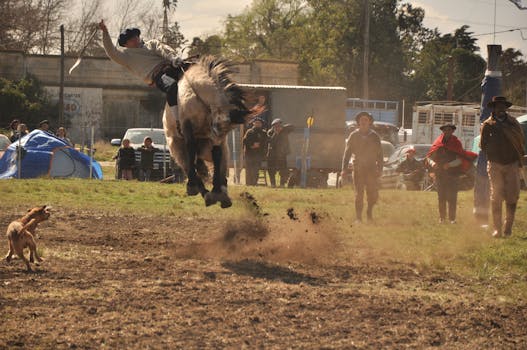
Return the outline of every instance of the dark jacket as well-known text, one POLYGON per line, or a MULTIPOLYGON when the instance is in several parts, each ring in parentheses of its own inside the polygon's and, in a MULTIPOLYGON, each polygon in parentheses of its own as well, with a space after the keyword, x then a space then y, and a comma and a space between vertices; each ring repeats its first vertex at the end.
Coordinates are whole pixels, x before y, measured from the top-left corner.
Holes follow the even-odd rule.
POLYGON ((286 159, 288 154, 290 153, 289 138, 289 133, 295 128, 290 124, 285 124, 279 134, 273 128, 269 130, 267 134, 268 138, 268 145, 267 158, 271 160, 281 160, 286 159))
POLYGON ((128 148, 121 147, 118 151, 116 157, 118 164, 121 169, 132 169, 135 165, 135 150, 131 147, 126 147, 128 148))
POLYGON ((347 169, 352 153, 354 156, 354 162, 353 160, 354 169, 363 169, 376 170, 380 176, 382 172, 383 164, 383 155, 380 136, 375 131, 371 130, 365 135, 357 129, 351 133, 346 142, 346 147, 343 158, 342 166, 342 170, 347 169))
POLYGON ((502 120, 493 116, 489 117, 483 124, 480 143, 481 149, 486 155, 489 161, 506 165, 517 161, 521 166, 521 160, 524 153, 525 136, 519 123, 515 118, 508 115, 502 120))
POLYGON ((154 159, 155 152, 159 150, 158 149, 154 147, 148 148, 143 145, 138 149, 140 153, 140 168, 143 169, 153 169, 154 159))
POLYGON ((253 127, 247 131, 243 139, 244 150, 245 152, 245 156, 251 158, 259 158, 263 160, 266 154, 267 148, 267 134, 265 130, 261 128, 255 128, 253 127), (259 143, 259 148, 252 148, 255 143, 259 143))
POLYGON ((396 169, 397 172, 400 172, 404 174, 413 173, 414 171, 418 171, 423 170, 424 166, 422 162, 414 158, 411 159, 407 158, 399 164, 396 169))

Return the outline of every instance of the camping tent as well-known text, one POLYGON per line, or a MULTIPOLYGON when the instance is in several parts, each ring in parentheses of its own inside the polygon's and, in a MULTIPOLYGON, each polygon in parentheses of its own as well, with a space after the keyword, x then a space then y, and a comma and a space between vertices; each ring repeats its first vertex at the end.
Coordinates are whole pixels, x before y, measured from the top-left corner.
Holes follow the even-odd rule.
POLYGON ((102 179, 102 170, 100 166, 96 161, 92 161, 91 158, 71 147, 62 140, 49 133, 39 130, 35 130, 21 138, 20 142, 14 142, 8 147, 0 161, 0 179, 14 178, 18 177, 18 153, 21 153, 20 178, 34 178, 44 176, 64 178, 62 177, 70 177, 89 178, 90 174, 90 163, 92 166, 92 177, 96 179, 102 179), (21 151, 17 151, 20 143, 21 151))

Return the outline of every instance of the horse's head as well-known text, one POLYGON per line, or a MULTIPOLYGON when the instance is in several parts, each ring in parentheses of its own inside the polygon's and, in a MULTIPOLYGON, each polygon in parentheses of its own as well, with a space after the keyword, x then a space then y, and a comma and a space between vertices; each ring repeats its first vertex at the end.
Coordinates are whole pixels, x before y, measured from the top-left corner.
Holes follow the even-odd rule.
POLYGON ((232 108, 232 104, 230 106, 222 108, 217 108, 211 111, 212 117, 212 129, 215 135, 219 137, 225 136, 225 135, 239 124, 243 124, 245 121, 245 117, 251 113, 245 109, 232 108))

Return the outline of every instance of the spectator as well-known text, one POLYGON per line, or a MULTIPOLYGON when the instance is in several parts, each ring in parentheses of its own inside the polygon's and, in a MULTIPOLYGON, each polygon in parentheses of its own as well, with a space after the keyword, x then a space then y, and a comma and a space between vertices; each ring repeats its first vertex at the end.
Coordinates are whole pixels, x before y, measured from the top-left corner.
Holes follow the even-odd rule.
POLYGON ((125 138, 122 142, 122 146, 119 149, 117 153, 113 158, 117 160, 118 171, 122 172, 121 173, 121 179, 126 180, 133 180, 133 170, 135 166, 135 151, 130 145, 130 140, 125 138))
POLYGON ((434 142, 427 155, 427 163, 433 169, 438 196, 439 215, 440 217, 439 222, 444 224, 447 213, 447 203, 448 205, 448 218, 451 224, 456 224, 457 197, 460 175, 469 168, 477 155, 474 153, 465 151, 459 139, 453 134, 457 127, 452 124, 445 124, 440 127, 442 133, 434 142))
POLYGON ((70 139, 67 136, 66 129, 63 127, 59 127, 57 130, 57 132, 56 136, 60 139, 67 143, 68 145, 72 147, 74 146, 70 139))
POLYGON ((504 96, 495 96, 487 106, 492 109, 492 114, 482 125, 480 147, 487 157, 488 163, 487 167, 490 185, 490 195, 494 230, 492 235, 497 238, 503 235, 508 236, 512 235, 512 228, 520 192, 520 169, 524 152, 525 137, 518 121, 507 113, 507 109, 512 105, 504 96), (502 230, 502 204, 504 200, 506 205, 506 216, 505 223, 502 230))
POLYGON ((382 174, 383 160, 383 154, 380 137, 376 132, 371 129, 373 122, 373 117, 368 112, 359 112, 356 117, 358 129, 352 132, 346 141, 346 146, 342 163, 342 176, 344 177, 348 169, 348 164, 352 155, 354 155, 353 168, 353 178, 356 191, 355 206, 357 222, 362 222, 362 217, 364 190, 367 195, 367 218, 369 221, 373 220, 372 211, 378 199, 379 178, 382 174))
MULTIPOLYGON (((269 112, 266 103, 266 98, 264 95, 260 95, 259 97, 258 95, 258 102, 250 109, 251 115, 262 120, 262 127, 265 129, 269 129, 270 125, 269 124, 270 120, 269 116, 269 112)), ((252 119, 248 126, 252 128, 252 122, 256 119, 252 119)))
POLYGON ((276 173, 278 172, 280 176, 280 187, 284 187, 288 180, 289 176, 289 170, 287 166, 287 156, 290 151, 288 134, 293 130, 293 126, 290 124, 284 124, 283 126, 281 119, 275 118, 271 124, 271 128, 268 132, 268 149, 267 153, 268 167, 268 171, 272 188, 276 186, 276 173))
POLYGON ((42 120, 39 124, 39 129, 46 132, 51 133, 51 131, 49 129, 50 125, 48 120, 42 120))
POLYGON ((10 138, 11 142, 14 142, 13 139, 14 138, 18 139, 17 132, 18 124, 19 126, 20 122, 18 119, 13 119, 10 124, 9 127, 9 140, 10 138))
POLYGON ((263 120, 259 118, 254 118, 252 123, 253 127, 246 131, 243 139, 246 175, 246 185, 253 186, 257 184, 259 172, 266 153, 267 147, 267 132, 262 128, 263 120))
POLYGON ((145 137, 144 140, 143 145, 139 148, 140 154, 139 179, 142 181, 150 181, 150 178, 154 163, 154 158, 155 152, 159 150, 153 146, 151 137, 145 137))
POLYGON ((424 174, 424 166, 422 162, 418 161, 415 157, 416 152, 414 148, 409 148, 406 152, 406 159, 397 166, 396 171, 397 172, 402 174, 404 182, 408 190, 418 190, 420 186, 419 186, 424 174))
POLYGON ((26 124, 22 123, 19 123, 16 131, 10 139, 11 142, 13 142, 17 141, 24 136, 28 134, 28 130, 26 124))

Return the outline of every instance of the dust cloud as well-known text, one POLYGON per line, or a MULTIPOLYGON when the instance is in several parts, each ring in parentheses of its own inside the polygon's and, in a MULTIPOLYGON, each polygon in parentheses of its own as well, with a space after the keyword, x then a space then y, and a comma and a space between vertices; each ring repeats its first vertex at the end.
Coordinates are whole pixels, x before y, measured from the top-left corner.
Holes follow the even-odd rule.
POLYGON ((317 212, 313 209, 298 213, 294 208, 284 208, 283 214, 275 215, 267 215, 251 193, 245 192, 240 196, 245 205, 244 213, 239 217, 223 223, 217 232, 213 233, 211 239, 202 241, 195 241, 189 246, 181 247, 176 250, 176 256, 187 258, 225 260, 259 259, 271 262, 281 263, 294 262, 310 264, 324 264, 333 258, 338 245, 335 228, 327 214, 317 212))

